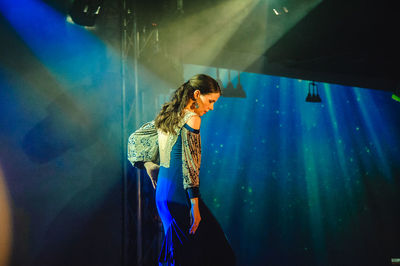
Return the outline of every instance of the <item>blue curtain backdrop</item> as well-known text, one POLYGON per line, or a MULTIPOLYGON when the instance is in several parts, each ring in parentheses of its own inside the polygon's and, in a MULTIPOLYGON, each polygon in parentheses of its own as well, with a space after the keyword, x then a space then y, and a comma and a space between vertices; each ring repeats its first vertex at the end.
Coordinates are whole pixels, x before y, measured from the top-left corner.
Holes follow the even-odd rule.
MULTIPOLYGON (((240 265, 390 265, 392 258, 400 257, 398 246, 400 217, 399 211, 400 173, 400 104, 392 100, 390 93, 359 88, 317 83, 322 103, 304 102, 308 92, 309 81, 247 73, 240 73, 240 80, 248 98, 220 98, 213 111, 204 116, 201 133, 203 151, 201 175, 201 191, 204 198, 224 228, 238 256, 240 265)), ((216 70, 192 65, 185 65, 185 79, 200 71, 215 76, 216 70)), ((228 81, 227 70, 219 70, 225 87, 228 81)), ((237 71, 231 73, 233 85, 237 84, 237 71)))

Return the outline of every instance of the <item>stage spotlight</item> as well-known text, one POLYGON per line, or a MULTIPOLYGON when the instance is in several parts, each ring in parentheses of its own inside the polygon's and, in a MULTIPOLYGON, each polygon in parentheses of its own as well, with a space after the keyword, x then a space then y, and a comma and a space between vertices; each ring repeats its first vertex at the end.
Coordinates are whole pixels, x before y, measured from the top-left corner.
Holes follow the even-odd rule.
POLYGON ((272 9, 273 13, 277 16, 282 16, 280 15, 288 14, 289 12, 288 8, 285 6, 281 7, 283 8, 274 8, 272 9))
MULTIPOLYGON (((82 26, 93 27, 95 24, 96 19, 99 14, 103 0, 75 0, 72 5, 70 10, 69 15, 72 21, 77 24, 82 26)), ((68 22, 69 18, 67 18, 68 22)))
POLYGON ((228 83, 225 89, 223 90, 222 95, 224 97, 231 97, 242 98, 246 98, 246 94, 241 84, 240 83, 240 72, 238 78, 238 83, 236 88, 234 88, 234 86, 231 80, 230 70, 228 70, 228 83))
POLYGON ((396 89, 394 94, 392 94, 392 99, 396 101, 400 102, 400 88, 396 89))
POLYGON ((228 70, 228 83, 224 90, 223 89, 222 96, 225 97, 234 97, 234 87, 232 82, 231 81, 230 70, 228 70))
POLYGON ((235 92, 236 96, 234 97, 245 98, 246 98, 246 94, 240 82, 240 71, 238 74, 238 83, 236 87, 235 92))
POLYGON ((306 102, 311 102, 315 103, 322 102, 322 101, 318 93, 318 88, 314 81, 309 84, 308 94, 306 98, 306 102))

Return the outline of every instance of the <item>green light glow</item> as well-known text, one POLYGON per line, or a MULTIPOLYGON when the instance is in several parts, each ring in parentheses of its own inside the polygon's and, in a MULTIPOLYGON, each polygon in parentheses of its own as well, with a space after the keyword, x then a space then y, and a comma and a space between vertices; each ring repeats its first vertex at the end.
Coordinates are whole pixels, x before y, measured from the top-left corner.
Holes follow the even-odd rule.
POLYGON ((400 102, 400 97, 395 94, 393 94, 392 97, 393 100, 400 102))

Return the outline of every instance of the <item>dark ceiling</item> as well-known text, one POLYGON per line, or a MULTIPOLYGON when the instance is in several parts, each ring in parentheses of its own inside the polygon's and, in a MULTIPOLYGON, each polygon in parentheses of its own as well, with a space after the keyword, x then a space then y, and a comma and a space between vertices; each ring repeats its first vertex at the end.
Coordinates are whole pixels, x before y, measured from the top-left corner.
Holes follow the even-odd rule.
POLYGON ((400 57, 400 46, 398 13, 392 1, 344 1, 333 0, 324 1, 312 11, 286 34, 273 46, 268 49, 264 55, 268 63, 281 65, 288 72, 308 79, 312 79, 341 84, 376 89, 391 90, 400 87, 400 78, 398 64, 400 57))
MULTIPOLYGON (((271 46, 267 47, 264 53, 260 54, 255 62, 246 68, 247 72, 252 72, 339 84, 343 85, 392 91, 400 87, 400 78, 398 65, 400 57, 400 46, 398 13, 392 1, 357 1, 325 0, 320 3, 283 35, 271 46)), ((231 68, 241 69, 240 58, 236 61, 231 58, 228 53, 225 57, 222 53, 215 61, 216 65, 228 67, 224 62, 229 62, 231 68)), ((242 39, 241 42, 248 43, 251 48, 251 39, 242 39)), ((246 53, 253 54, 252 49, 247 49, 246 53)), ((226 50, 230 51, 230 46, 226 45, 226 50)), ((234 44, 239 40, 233 40, 234 44)))
MULTIPOLYGON (((383 0, 379 1, 357 0, 325 0, 318 3, 303 17, 279 35, 274 42, 267 45, 261 49, 254 49, 255 37, 268 33, 267 31, 274 28, 274 23, 282 23, 282 17, 269 15, 268 27, 263 27, 264 19, 263 12, 273 12, 269 9, 257 10, 250 14, 212 62, 208 62, 210 66, 234 69, 243 71, 267 74, 353 86, 391 91, 400 87, 400 77, 397 65, 400 58, 400 42, 398 37, 399 29, 398 12, 393 1, 383 0), (242 63, 251 56, 250 64, 242 63)), ((146 21, 157 20, 162 21, 163 16, 172 17, 177 13, 164 11, 176 8, 177 0, 154 0, 150 1, 126 1, 137 6, 139 17, 146 21)), ((184 16, 193 16, 199 9, 210 8, 217 4, 228 0, 201 0, 183 1, 185 12, 184 16)), ((65 15, 72 1, 66 0, 42 0, 65 15)), ((296 1, 292 0, 269 0, 269 3, 291 5, 314 1, 310 0, 296 1)), ((183 58, 184 63, 202 64, 200 60, 190 56, 183 58)), ((103 0, 106 2, 115 0, 103 0)))
MULTIPOLYGON (((258 6, 242 23, 235 33, 212 62, 205 62, 191 55, 183 59, 185 63, 208 63, 215 67, 220 67, 250 72, 259 73, 352 86, 390 91, 400 87, 400 78, 398 64, 400 57, 400 46, 398 13, 394 1, 347 0, 327 0, 323 1, 303 0, 260 0, 258 6), (317 3, 306 14, 287 29, 283 27, 285 17, 272 15, 272 8, 286 6, 291 10, 298 10, 305 6, 317 3), (265 41, 265 47, 260 48, 259 36, 263 35, 270 36, 280 36, 271 44, 265 41), (265 12, 270 13, 266 19, 265 12), (246 65, 242 62, 252 62, 246 65)), ((190 16, 202 8, 209 8, 225 0, 217 1, 184 1, 186 15, 190 16)), ((211 13, 212 16, 219 16, 211 13)))

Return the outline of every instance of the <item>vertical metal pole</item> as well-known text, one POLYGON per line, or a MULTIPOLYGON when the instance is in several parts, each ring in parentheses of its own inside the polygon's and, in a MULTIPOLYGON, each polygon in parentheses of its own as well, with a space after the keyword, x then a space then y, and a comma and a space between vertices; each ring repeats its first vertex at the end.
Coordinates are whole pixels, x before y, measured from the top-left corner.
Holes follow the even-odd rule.
POLYGON ((122 116, 122 166, 123 170, 122 191, 122 232, 121 241, 122 239, 122 244, 121 265, 126 266, 127 264, 127 232, 128 234, 127 225, 128 210, 127 203, 127 177, 126 154, 127 145, 126 141, 126 69, 127 47, 127 13, 126 0, 122 0, 121 17, 121 94, 122 116))
MULTIPOLYGON (((136 129, 139 125, 140 117, 140 111, 139 103, 140 105, 139 96, 138 70, 139 45, 139 33, 137 29, 137 13, 134 9, 133 16, 133 24, 134 46, 134 78, 135 100, 135 117, 136 129)), ((140 266, 142 265, 142 217, 141 184, 141 172, 138 168, 137 171, 137 229, 137 265, 140 266)))
MULTIPOLYGON (((133 71, 135 104, 134 108, 135 112, 135 128, 138 128, 141 121, 141 116, 139 91, 138 72, 139 42, 139 33, 137 29, 137 15, 136 10, 131 11, 127 4, 127 0, 121 0, 121 29, 121 84, 122 90, 121 94, 122 114, 122 146, 123 173, 122 204, 123 208, 122 221, 122 265, 125 266, 129 264, 128 255, 129 231, 128 224, 129 220, 128 191, 127 168, 126 158, 127 154, 127 135, 126 122, 127 124, 126 88, 131 84, 127 77, 132 77, 132 72, 128 73, 128 55, 131 44, 128 38, 133 37, 134 67, 133 71), (133 20, 133 29, 128 27, 133 20)), ((142 223, 141 180, 142 176, 141 172, 138 168, 136 171, 137 181, 137 236, 137 266, 143 265, 142 258, 142 223)))

